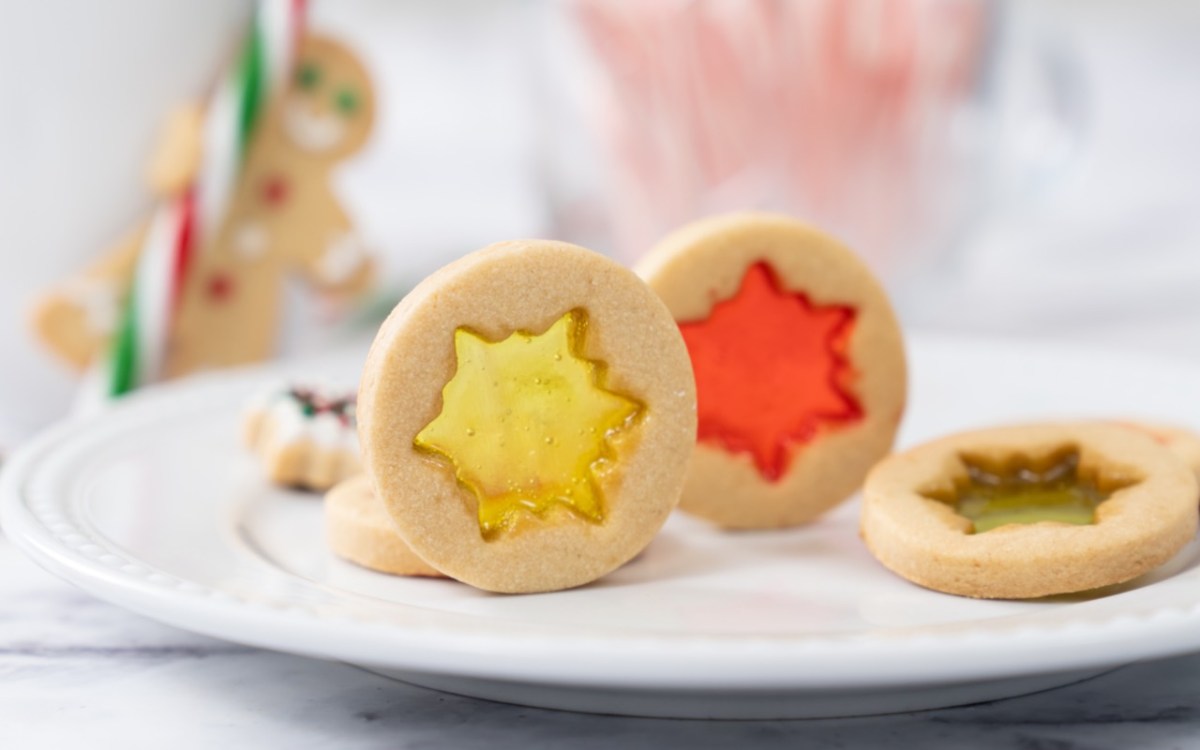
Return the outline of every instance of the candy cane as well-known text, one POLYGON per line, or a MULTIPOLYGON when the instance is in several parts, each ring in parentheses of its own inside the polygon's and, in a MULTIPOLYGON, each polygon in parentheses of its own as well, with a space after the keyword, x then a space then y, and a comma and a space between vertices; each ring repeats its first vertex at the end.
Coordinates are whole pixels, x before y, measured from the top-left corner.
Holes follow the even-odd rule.
POLYGON ((157 206, 144 237, 131 286, 124 303, 120 325, 110 344, 107 394, 116 397, 162 377, 172 323, 189 266, 189 260, 220 227, 245 160, 247 149, 268 103, 286 84, 304 26, 306 0, 260 0, 249 33, 235 65, 225 72, 209 102, 201 138, 201 163, 193 182, 178 195, 165 199, 157 206))

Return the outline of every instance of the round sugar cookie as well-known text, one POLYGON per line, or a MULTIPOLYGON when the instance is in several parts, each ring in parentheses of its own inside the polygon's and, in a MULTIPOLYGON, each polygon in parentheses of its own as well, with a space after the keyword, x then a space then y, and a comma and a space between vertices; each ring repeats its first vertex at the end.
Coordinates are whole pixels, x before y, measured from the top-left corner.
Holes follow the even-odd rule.
POLYGON ((699 418, 698 437, 680 508, 730 529, 775 528, 806 523, 857 491, 869 468, 890 450, 906 401, 906 364, 901 332, 887 296, 866 266, 840 243, 791 218, 768 214, 746 213, 701 220, 666 237, 636 269, 664 301, 682 330, 696 373, 699 418))
POLYGON ((677 326, 660 300, 635 274, 601 255, 563 242, 516 241, 496 244, 458 260, 424 280, 394 310, 379 331, 368 357, 360 389, 358 411, 364 466, 404 540, 421 557, 443 573, 481 589, 510 593, 548 591, 578 586, 597 579, 631 559, 650 542, 677 503, 695 435, 695 393, 688 356, 677 326))
POLYGON ((327 539, 331 549, 338 556, 369 569, 390 574, 404 576, 442 577, 441 573, 426 563, 409 548, 398 534, 391 517, 373 492, 369 479, 363 474, 337 484, 325 496, 325 514, 327 539))
POLYGON ((865 483, 861 525, 862 537, 873 555, 891 571, 926 588, 969 597, 1020 599, 1084 591, 1128 581, 1164 564, 1196 535, 1197 478, 1181 461, 1150 437, 1125 427, 1096 423, 1007 427, 953 435, 887 458, 872 470, 865 483))

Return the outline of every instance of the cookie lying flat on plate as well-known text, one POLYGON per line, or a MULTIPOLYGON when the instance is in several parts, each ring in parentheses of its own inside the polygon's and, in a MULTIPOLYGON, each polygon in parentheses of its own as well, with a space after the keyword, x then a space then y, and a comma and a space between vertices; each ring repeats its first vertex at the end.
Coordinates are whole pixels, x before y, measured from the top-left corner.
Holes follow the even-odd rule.
POLYGON ((601 255, 562 242, 520 241, 496 244, 445 267, 418 285, 389 316, 376 336, 363 373, 358 411, 365 469, 406 544, 437 570, 479 588, 501 592, 529 592, 562 589, 590 582, 630 560, 650 542, 677 503, 695 433, 695 396, 687 353, 677 327, 659 298, 633 273, 601 255))
POLYGON ((279 485, 324 491, 340 481, 361 472, 355 415, 355 396, 353 392, 341 394, 326 392, 317 388, 298 386, 277 386, 269 389, 256 397, 248 407, 243 427, 245 443, 259 458, 269 479, 279 485))
POLYGON ((1125 427, 1092 423, 997 428, 951 436, 887 458, 871 472, 865 484, 861 528, 864 541, 876 558, 892 571, 917 584, 948 593, 981 598, 1029 598, 1083 591, 1128 581, 1165 563, 1195 536, 1197 525, 1197 479, 1184 463, 1150 437, 1125 427))
POLYGON ((836 241, 790 218, 766 214, 741 214, 700 221, 671 234, 641 262, 637 271, 662 298, 680 326, 692 360, 697 383, 699 435, 680 508, 729 528, 774 528, 804 523, 833 507, 857 490, 870 467, 889 451, 904 408, 906 389, 906 366, 900 329, 885 293, 864 264, 836 241))
POLYGON ((325 500, 326 533, 330 547, 335 554, 361 566, 380 572, 403 576, 443 577, 440 573, 426 563, 409 548, 398 535, 391 517, 376 497, 366 476, 360 475, 340 483, 327 493, 325 500))

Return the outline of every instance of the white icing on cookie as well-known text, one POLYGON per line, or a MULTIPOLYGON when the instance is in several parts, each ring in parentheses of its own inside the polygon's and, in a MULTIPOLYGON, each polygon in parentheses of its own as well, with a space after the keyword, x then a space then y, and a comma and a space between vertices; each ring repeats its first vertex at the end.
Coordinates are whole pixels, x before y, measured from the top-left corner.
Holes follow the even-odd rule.
POLYGON ((246 220, 237 227, 233 239, 234 250, 241 259, 250 262, 258 261, 264 257, 268 248, 269 236, 267 229, 261 222, 253 220, 246 220))
POLYGON ((305 415, 295 400, 287 396, 276 401, 269 411, 267 417, 272 428, 274 441, 279 444, 288 444, 307 441, 326 448, 337 449, 357 450, 358 443, 356 430, 353 425, 343 423, 337 416, 327 412, 318 413, 312 416, 305 415))
POLYGON ((367 262, 368 254, 358 235, 352 232, 343 232, 334 236, 316 263, 317 272, 322 280, 331 284, 340 284, 349 281, 367 262))
POLYGON ((62 284, 60 288, 61 294, 82 311, 88 327, 97 333, 107 334, 115 330, 119 314, 118 293, 115 283, 107 279, 85 276, 72 279, 62 284))
POLYGON ((294 144, 307 151, 318 152, 331 150, 340 144, 344 138, 347 130, 345 121, 335 112, 318 112, 311 109, 303 98, 292 97, 285 103, 283 117, 284 130, 294 144))
MULTIPOLYGON (((291 393, 292 388, 283 385, 256 395, 248 406, 249 419, 261 419, 257 442, 278 448, 302 442, 308 442, 325 449, 358 452, 358 435, 352 407, 345 420, 330 411, 320 411, 311 415, 305 414, 303 406, 291 393)), ((320 400, 327 401, 348 397, 343 394, 332 394, 325 389, 308 389, 320 400)))

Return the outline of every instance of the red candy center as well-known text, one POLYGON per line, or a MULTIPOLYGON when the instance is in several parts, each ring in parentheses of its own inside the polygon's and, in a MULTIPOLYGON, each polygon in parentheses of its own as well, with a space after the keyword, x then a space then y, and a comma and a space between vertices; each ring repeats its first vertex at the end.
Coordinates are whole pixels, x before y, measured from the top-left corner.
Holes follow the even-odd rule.
POLYGON ((858 312, 849 306, 814 306, 804 294, 783 290, 772 268, 762 261, 748 268, 736 295, 715 305, 707 319, 679 324, 693 363, 698 393, 699 440, 733 453, 748 453, 763 478, 775 482, 784 475, 795 452, 827 429, 859 421, 864 413, 849 387, 855 376, 846 352, 858 312))

